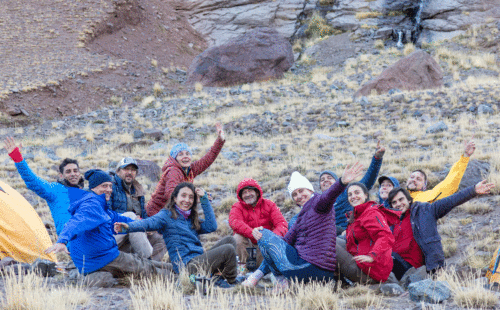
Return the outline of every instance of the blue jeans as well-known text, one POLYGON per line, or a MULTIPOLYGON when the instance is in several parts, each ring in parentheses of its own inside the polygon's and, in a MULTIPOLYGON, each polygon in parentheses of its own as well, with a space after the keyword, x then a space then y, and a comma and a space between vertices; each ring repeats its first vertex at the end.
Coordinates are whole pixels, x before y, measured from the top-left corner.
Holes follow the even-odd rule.
POLYGON ((326 281, 335 280, 334 272, 320 268, 300 258, 296 249, 290 245, 286 243, 283 239, 265 228, 262 232, 263 236, 258 242, 264 261, 259 268, 264 274, 271 272, 276 276, 282 275, 289 279, 295 279, 306 283, 310 281, 326 281))

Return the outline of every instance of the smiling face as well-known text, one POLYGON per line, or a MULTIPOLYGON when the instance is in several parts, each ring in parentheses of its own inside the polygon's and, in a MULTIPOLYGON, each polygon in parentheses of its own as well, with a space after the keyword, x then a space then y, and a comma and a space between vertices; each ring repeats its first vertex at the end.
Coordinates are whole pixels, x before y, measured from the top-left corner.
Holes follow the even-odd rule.
POLYGON ((390 203, 392 208, 396 209, 403 212, 403 213, 407 211, 409 209, 410 205, 410 204, 407 198, 403 193, 404 192, 399 191, 393 198, 391 202, 390 203))
POLYGON ((190 152, 186 150, 184 151, 180 151, 175 159, 178 161, 182 168, 186 168, 190 166, 191 164, 192 157, 190 152))
POLYGON ((176 202, 177 207, 184 211, 186 211, 190 210, 193 206, 195 195, 193 191, 188 187, 184 187, 179 191, 178 196, 174 197, 175 204, 176 202))
POLYGON ((255 189, 249 188, 244 188, 241 193, 241 197, 244 202, 248 205, 250 205, 255 206, 258 200, 258 195, 255 189))
POLYGON ((127 184, 130 185, 135 179, 137 175, 137 169, 134 165, 130 165, 120 169, 115 173, 127 184))
POLYGON ((389 193, 394 187, 393 183, 388 179, 385 179, 380 185, 379 194, 381 198, 382 199, 384 200, 388 198, 389 193))
POLYGON ((71 163, 64 166, 63 171, 60 176, 61 177, 67 181, 72 185, 77 185, 81 179, 82 178, 81 173, 79 168, 75 163, 71 163))
POLYGON ((298 205, 302 207, 311 197, 313 193, 311 190, 304 188, 298 188, 292 192, 292 198, 296 203, 298 205))
POLYGON ((366 202, 368 198, 368 196, 366 195, 361 187, 356 185, 354 185, 349 187, 348 192, 348 199, 351 206, 355 207, 366 202))
POLYGON ((329 174, 328 173, 324 173, 320 178, 320 187, 321 191, 325 191, 329 188, 335 183, 335 179, 329 174))
POLYGON ((95 194, 100 195, 105 194, 106 196, 106 200, 109 201, 112 193, 112 183, 110 182, 104 182, 99 185, 91 189, 95 194))
POLYGON ((406 183, 407 189, 413 191, 420 191, 424 189, 425 183, 425 177, 422 173, 418 171, 413 171, 415 172, 412 172, 408 179, 406 183))

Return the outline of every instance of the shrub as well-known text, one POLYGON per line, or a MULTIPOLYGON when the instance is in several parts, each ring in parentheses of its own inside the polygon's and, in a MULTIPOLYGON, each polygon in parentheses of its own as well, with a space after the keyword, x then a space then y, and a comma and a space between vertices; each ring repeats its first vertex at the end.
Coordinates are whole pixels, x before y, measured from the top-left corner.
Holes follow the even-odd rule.
POLYGON ((329 25, 327 23, 325 19, 316 12, 315 12, 309 21, 308 27, 306 31, 306 34, 313 37, 324 37, 333 34, 333 28, 329 25))

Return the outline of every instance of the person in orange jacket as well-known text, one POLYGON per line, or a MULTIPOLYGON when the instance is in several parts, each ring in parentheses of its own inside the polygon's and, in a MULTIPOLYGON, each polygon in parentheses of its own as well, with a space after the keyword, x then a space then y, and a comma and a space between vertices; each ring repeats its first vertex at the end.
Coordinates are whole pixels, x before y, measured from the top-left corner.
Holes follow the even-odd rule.
POLYGON ((260 265, 263 259, 262 255, 257 245, 257 241, 253 234, 261 234, 259 230, 264 228, 273 232, 277 235, 283 237, 288 230, 288 225, 280 210, 273 201, 263 198, 263 192, 258 182, 250 178, 245 178, 239 184, 236 193, 239 201, 232 206, 229 217, 229 226, 233 229, 237 247, 237 254, 241 262, 245 263, 248 257, 247 248, 252 247, 257 248, 257 265, 260 265))

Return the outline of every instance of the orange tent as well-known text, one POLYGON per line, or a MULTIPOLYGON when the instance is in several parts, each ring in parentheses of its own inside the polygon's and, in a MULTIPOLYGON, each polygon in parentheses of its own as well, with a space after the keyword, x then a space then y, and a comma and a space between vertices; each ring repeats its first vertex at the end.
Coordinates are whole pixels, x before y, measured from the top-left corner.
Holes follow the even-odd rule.
POLYGON ((35 210, 25 198, 15 190, 5 183, 0 180, 0 258, 10 257, 20 262, 31 263, 38 258, 45 259, 56 262, 56 258, 54 254, 44 254, 44 250, 53 245, 41 219, 35 210))

